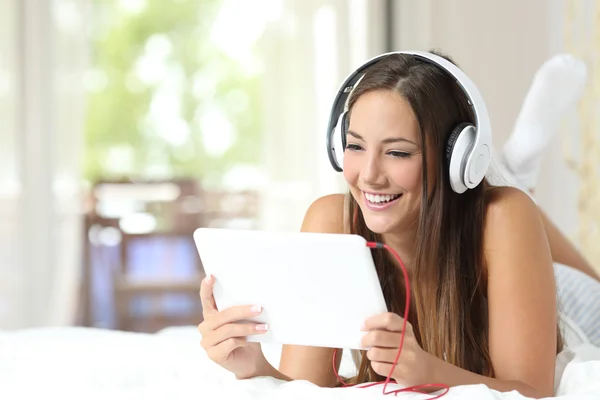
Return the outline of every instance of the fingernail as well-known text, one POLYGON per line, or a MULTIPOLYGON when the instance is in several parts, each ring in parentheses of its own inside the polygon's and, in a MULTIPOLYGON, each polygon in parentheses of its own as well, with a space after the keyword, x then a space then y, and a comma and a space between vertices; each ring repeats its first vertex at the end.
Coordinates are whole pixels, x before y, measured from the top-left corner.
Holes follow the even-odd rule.
POLYGON ((259 305, 255 305, 251 307, 251 312, 256 313, 260 313, 262 309, 263 308, 259 305))
POLYGON ((367 323, 363 322, 360 327, 361 332, 362 331, 365 331, 366 329, 366 324, 367 323))
POLYGON ((210 284, 212 280, 212 275, 207 275, 204 279, 204 280, 206 284, 210 284))
POLYGON ((268 324, 259 324, 257 325, 256 326, 256 330, 259 331, 264 331, 268 330, 268 324))

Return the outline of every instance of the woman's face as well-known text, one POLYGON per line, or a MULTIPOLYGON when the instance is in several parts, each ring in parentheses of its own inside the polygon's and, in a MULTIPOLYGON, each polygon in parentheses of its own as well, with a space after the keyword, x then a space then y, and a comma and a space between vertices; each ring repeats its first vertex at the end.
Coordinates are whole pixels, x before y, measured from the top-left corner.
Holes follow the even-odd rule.
POLYGON ((418 217, 421 205, 422 183, 422 160, 418 122, 414 113, 408 102, 401 96, 391 91, 371 91, 360 96, 354 104, 351 113, 343 166, 344 176, 349 185, 351 193, 361 209, 367 226, 371 231, 379 234, 400 232, 409 229, 413 229, 418 217))

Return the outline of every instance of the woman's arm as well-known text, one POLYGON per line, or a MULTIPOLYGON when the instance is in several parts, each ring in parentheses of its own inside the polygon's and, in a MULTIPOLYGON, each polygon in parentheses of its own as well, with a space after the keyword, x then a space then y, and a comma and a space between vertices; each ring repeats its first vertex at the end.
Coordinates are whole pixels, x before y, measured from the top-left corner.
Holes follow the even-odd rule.
POLYGON ((446 362, 440 361, 440 366, 434 369, 434 374, 432 382, 439 383, 443 383, 451 387, 455 386, 483 384, 492 389, 501 392, 509 392, 514 390, 518 391, 521 395, 531 398, 551 397, 553 390, 548 394, 534 387, 519 380, 504 380, 496 378, 490 378, 479 375, 463 369, 446 362))
POLYGON ((551 252, 537 206, 527 195, 514 188, 503 188, 492 191, 486 219, 484 238, 484 255, 487 262, 489 322, 489 346, 496 379, 477 378, 468 373, 446 367, 447 378, 453 380, 462 379, 466 382, 481 382, 492 388, 504 391, 514 389, 529 397, 543 397, 553 395, 555 366, 557 350, 557 296, 551 252))

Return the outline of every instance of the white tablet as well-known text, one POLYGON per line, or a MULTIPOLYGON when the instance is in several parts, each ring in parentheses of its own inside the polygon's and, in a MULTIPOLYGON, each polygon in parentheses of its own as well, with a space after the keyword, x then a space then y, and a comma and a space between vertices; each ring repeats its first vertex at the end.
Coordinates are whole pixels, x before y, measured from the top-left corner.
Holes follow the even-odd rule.
POLYGON ((193 235, 206 274, 215 276, 214 297, 219 310, 238 305, 261 305, 264 311, 252 321, 270 324, 267 333, 247 337, 251 341, 351 349, 361 349, 360 342, 365 333, 361 329, 361 325, 367 318, 387 311, 387 309, 370 250, 366 245, 366 240, 358 235, 297 232, 289 233, 248 230, 239 230, 200 228, 193 235))

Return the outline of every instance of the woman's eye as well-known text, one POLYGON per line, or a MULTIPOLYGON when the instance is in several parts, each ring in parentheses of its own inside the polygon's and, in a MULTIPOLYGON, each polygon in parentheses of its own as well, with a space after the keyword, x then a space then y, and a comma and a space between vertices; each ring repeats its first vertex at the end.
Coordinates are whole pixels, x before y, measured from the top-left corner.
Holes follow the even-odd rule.
POLYGON ((388 154, 394 157, 401 158, 406 158, 410 157, 411 154, 406 152, 396 151, 392 151, 388 152, 388 154))
POLYGON ((353 151, 357 151, 362 149, 361 148, 359 145, 353 144, 347 144, 346 147, 346 149, 353 151))

